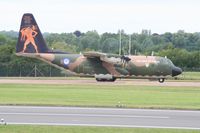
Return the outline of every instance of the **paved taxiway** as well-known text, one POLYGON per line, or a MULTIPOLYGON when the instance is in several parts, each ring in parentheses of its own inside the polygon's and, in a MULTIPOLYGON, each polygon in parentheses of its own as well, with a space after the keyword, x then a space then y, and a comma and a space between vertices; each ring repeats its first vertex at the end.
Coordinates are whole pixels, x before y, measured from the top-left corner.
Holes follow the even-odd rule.
POLYGON ((139 85, 148 86, 168 86, 185 87, 190 87, 188 86, 196 87, 200 87, 200 82, 186 81, 167 81, 163 83, 159 83, 158 81, 152 81, 141 79, 118 79, 114 82, 98 82, 94 79, 57 79, 33 79, 29 78, 23 79, 25 78, 20 79, 20 78, 9 79, 5 79, 1 78, 0 80, 0 84, 58 84, 63 85, 61 84, 71 85, 69 84, 75 85, 73 84, 80 85, 136 85, 141 86, 139 85))
POLYGON ((24 124, 47 125, 68 125, 91 126, 101 126, 124 127, 135 127, 158 128, 170 128, 191 129, 196 129, 200 130, 200 111, 191 111, 169 110, 161 110, 139 109, 129 109, 107 108, 91 108, 69 107, 47 107, 25 106, 0 106, 0 119, 4 119, 7 124, 24 124))

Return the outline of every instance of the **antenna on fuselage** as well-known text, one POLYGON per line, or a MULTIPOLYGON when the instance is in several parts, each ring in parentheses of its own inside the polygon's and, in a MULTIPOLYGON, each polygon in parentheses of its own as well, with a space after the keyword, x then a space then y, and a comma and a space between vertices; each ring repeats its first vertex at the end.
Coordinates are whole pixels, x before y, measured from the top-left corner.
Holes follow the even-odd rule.
POLYGON ((121 55, 121 48, 122 50, 121 41, 121 28, 119 31, 119 55, 121 55))
POLYGON ((129 35, 129 55, 131 55, 131 35, 129 35))
POLYGON ((151 56, 154 56, 154 51, 152 51, 151 56))

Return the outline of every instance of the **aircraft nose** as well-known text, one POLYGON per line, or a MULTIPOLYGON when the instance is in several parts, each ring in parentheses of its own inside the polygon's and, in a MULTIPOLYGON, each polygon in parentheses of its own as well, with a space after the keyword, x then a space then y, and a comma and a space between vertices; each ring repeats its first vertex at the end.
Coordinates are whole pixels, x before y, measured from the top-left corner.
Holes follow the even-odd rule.
POLYGON ((176 76, 182 73, 182 69, 178 67, 175 67, 175 65, 172 69, 172 77, 176 76))

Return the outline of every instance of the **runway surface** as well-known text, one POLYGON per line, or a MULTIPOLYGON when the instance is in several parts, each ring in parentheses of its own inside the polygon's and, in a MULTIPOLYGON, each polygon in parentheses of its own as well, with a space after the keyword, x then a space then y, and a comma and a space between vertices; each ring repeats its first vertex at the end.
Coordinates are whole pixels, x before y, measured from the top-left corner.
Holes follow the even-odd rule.
POLYGON ((200 130, 200 111, 191 111, 169 110, 161 110, 139 109, 128 109, 106 108, 91 108, 69 107, 47 107, 25 106, 0 106, 0 119, 4 119, 7 124, 22 124, 45 125, 60 125, 83 126, 99 126, 122 127, 132 127, 155 128, 168 128, 189 129, 195 129, 200 130))
POLYGON ((80 79, 82 78, 76 79, 35 79, 25 78, 19 79, 21 78, 15 79, 5 79, 1 78, 0 80, 0 84, 61 84, 84 85, 136 85, 141 86, 139 85, 148 86, 169 86, 186 87, 190 86, 195 87, 200 87, 200 82, 196 82, 188 81, 187 82, 183 81, 167 81, 163 83, 159 83, 158 81, 152 81, 141 79, 119 79, 114 82, 98 82, 94 79, 80 79))

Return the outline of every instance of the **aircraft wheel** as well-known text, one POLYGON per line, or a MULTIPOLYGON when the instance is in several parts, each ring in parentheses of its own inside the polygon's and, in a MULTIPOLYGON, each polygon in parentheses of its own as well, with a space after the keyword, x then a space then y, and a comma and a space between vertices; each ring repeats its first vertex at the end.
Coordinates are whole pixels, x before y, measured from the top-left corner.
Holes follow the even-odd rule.
POLYGON ((161 78, 157 80, 161 83, 162 83, 166 80, 163 78, 161 78))
POLYGON ((96 81, 99 82, 114 82, 116 79, 117 78, 107 79, 96 78, 96 81))
POLYGON ((114 77, 109 81, 113 82, 117 79, 114 77))
POLYGON ((98 78, 96 78, 96 81, 101 82, 102 82, 102 79, 98 78))

